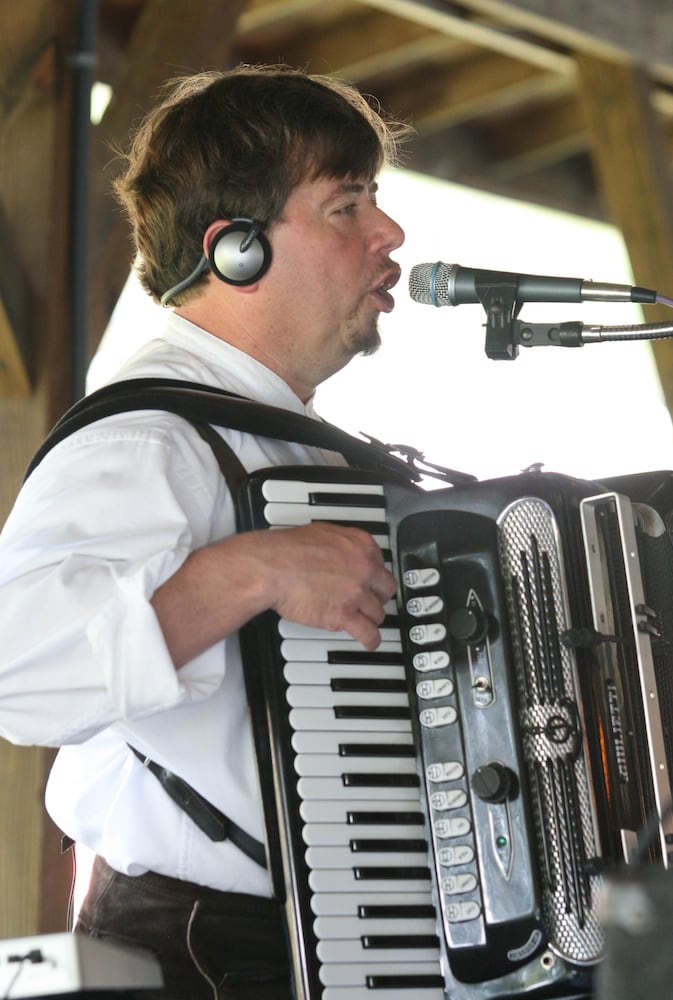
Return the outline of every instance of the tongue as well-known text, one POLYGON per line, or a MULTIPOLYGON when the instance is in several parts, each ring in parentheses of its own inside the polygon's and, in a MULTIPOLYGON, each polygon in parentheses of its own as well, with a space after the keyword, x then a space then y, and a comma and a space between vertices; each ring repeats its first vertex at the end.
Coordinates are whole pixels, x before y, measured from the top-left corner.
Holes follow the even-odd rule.
POLYGON ((395 303, 393 297, 389 292, 382 288, 378 288, 373 293, 379 302, 380 304, 381 311, 386 312, 391 312, 394 308, 395 303))

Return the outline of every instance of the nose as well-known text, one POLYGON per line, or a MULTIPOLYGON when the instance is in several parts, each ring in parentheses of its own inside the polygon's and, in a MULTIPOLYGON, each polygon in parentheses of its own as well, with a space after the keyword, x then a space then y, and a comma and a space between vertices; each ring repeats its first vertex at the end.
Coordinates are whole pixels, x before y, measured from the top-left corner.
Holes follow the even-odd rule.
POLYGON ((405 233, 401 226, 381 209, 380 207, 376 206, 377 220, 376 234, 379 242, 379 248, 387 252, 391 252, 398 248, 404 243, 405 237, 405 233))

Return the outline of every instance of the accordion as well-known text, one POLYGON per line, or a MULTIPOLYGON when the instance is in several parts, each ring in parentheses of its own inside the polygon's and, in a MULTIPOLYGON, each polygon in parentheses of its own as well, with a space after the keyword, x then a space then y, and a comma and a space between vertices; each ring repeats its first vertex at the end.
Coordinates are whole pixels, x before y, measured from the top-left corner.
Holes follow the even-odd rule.
POLYGON ((397 578, 398 589, 377 650, 369 653, 347 635, 306 628, 266 612, 242 632, 243 657, 266 821, 270 870, 275 894, 284 903, 297 1000, 471 1000, 501 997, 576 997, 589 995, 593 970, 606 949, 599 905, 605 873, 637 865, 667 866, 672 848, 671 777, 673 770, 673 474, 649 472, 597 484, 541 472, 427 492, 353 470, 305 467, 265 470, 248 477, 239 502, 241 529, 300 525, 318 519, 357 525, 373 533, 397 578))

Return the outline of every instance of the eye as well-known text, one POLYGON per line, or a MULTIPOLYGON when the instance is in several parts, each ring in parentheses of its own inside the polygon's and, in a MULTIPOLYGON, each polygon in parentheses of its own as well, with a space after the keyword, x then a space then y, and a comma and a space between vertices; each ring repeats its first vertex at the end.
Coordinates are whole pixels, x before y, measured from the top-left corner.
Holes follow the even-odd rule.
POLYGON ((354 212, 357 208, 357 203, 351 202, 336 209, 336 214, 350 214, 354 212))

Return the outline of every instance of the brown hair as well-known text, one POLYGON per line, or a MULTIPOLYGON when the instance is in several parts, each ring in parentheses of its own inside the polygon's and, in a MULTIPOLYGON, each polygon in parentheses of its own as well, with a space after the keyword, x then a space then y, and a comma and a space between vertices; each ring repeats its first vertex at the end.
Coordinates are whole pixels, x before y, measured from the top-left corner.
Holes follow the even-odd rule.
MULTIPOLYGON (((131 220, 140 281, 155 299, 195 270, 202 255, 202 235, 213 220, 240 216, 257 219, 267 228, 279 219, 289 194, 300 182, 322 176, 373 178, 385 164, 397 163, 399 140, 410 131, 406 126, 387 122, 353 86, 331 77, 312 75, 287 66, 240 66, 228 72, 203 72, 169 82, 164 98, 147 116, 136 131, 126 160, 127 170, 114 183, 114 191, 131 220)), ((194 294, 195 285, 175 296, 177 304, 194 294)))

